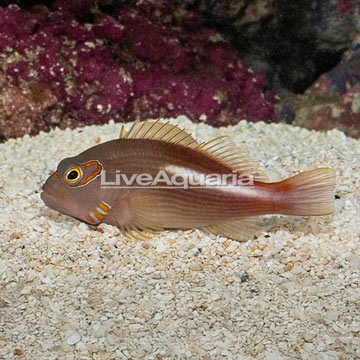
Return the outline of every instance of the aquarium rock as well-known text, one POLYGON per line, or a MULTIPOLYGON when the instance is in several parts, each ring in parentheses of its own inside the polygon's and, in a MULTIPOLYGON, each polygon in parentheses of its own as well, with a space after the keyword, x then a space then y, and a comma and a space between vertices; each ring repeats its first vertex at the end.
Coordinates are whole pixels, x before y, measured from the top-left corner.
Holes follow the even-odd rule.
POLYGON ((220 23, 226 23, 228 27, 229 25, 235 29, 244 24, 259 21, 274 14, 278 7, 277 1, 273 0, 205 0, 198 1, 194 0, 186 0, 185 2, 193 7, 198 12, 204 15, 210 21, 220 23))
POLYGON ((320 76, 310 88, 306 91, 304 95, 299 95, 293 99, 290 98, 279 104, 277 111, 279 120, 286 120, 286 116, 291 116, 294 124, 312 129, 321 130, 326 130, 336 128, 340 129, 350 136, 360 138, 360 33, 358 33, 354 40, 350 49, 345 52, 339 64, 332 70, 320 76))
MULTIPOLYGON (((195 122, 206 122, 213 125, 235 124, 241 119, 247 118, 251 121, 274 120, 273 102, 263 95, 266 83, 263 73, 255 72, 240 59, 232 46, 215 30, 207 28, 201 16, 189 10, 177 10, 176 6, 165 1, 146 1, 118 8, 111 16, 100 11, 91 14, 90 1, 57 1, 49 8, 39 4, 25 11, 14 4, 0 9, 0 70, 6 74, 9 84, 19 93, 26 93, 29 86, 35 88, 36 95, 42 106, 42 111, 31 110, 33 116, 28 116, 27 127, 22 124, 23 120, 15 113, 7 115, 12 121, 1 120, 0 136, 6 138, 28 134, 36 134, 40 129, 47 130, 55 125, 63 128, 105 123, 110 119, 118 121, 152 118, 185 114, 195 122), (92 16, 94 20, 90 22, 86 19, 92 16), (56 100, 49 103, 50 98, 56 100)), ((20 108, 29 108, 26 95, 20 108)), ((2 96, 7 97, 5 89, 2 96)))
MULTIPOLYGON (((277 93, 283 98, 296 93, 303 93, 323 73, 331 70, 340 60, 343 52, 349 48, 356 33, 360 31, 359 15, 360 11, 360 2, 348 0, 329 0, 291 1, 285 0, 276 2, 276 7, 272 14, 258 21, 244 24, 233 21, 230 26, 233 43, 245 60, 255 69, 265 71, 269 88, 277 93)), ((219 0, 216 4, 227 3, 219 0)), ((213 5, 215 9, 222 7, 213 5)))
POLYGON ((19 137, 25 134, 35 133, 42 129, 46 128, 46 124, 43 119, 46 112, 56 104, 57 99, 50 90, 41 87, 38 83, 34 82, 24 83, 21 87, 11 84, 7 79, 4 73, 0 70, 0 137, 6 138, 19 137))

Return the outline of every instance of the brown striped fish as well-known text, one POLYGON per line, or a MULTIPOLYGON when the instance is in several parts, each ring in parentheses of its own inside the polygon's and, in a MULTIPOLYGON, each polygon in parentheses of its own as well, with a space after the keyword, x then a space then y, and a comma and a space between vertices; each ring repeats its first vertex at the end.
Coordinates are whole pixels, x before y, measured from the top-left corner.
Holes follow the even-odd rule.
POLYGON ((149 232, 155 232, 167 229, 188 229, 197 228, 237 240, 247 240, 261 228, 260 215, 275 214, 306 216, 331 214, 334 210, 334 194, 335 180, 334 171, 328 167, 304 172, 279 182, 269 182, 267 176, 246 155, 233 145, 229 137, 223 136, 201 144, 179 127, 166 123, 155 121, 136 122, 126 134, 122 128, 120 138, 94 146, 76 156, 62 160, 55 171, 45 182, 41 196, 46 205, 53 209, 92 225, 103 223, 114 225, 120 228, 128 235, 134 237, 149 232))

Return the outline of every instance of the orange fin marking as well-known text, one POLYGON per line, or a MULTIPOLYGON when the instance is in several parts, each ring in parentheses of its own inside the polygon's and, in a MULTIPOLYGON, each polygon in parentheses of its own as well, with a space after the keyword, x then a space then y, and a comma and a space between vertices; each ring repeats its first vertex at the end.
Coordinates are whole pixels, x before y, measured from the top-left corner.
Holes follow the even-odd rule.
POLYGON ((97 211, 94 212, 94 213, 96 217, 99 221, 102 221, 105 217, 106 216, 97 211))
POLYGON ((111 208, 111 206, 104 202, 100 202, 99 204, 99 208, 105 212, 107 213, 111 208))
POLYGON ((91 224, 96 224, 104 220, 104 219, 111 208, 111 206, 105 202, 103 201, 99 203, 100 204, 96 207, 95 211, 91 212, 85 216, 86 221, 90 223, 91 224))
POLYGON ((85 219, 88 223, 93 224, 97 223, 98 221, 94 214, 91 212, 85 216, 85 219))

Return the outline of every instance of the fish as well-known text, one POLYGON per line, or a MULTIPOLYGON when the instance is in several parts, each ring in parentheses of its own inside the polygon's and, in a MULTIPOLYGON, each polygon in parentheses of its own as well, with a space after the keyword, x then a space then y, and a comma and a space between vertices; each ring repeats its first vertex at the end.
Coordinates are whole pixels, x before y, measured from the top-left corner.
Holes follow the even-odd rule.
POLYGON ((201 144, 190 134, 176 125, 166 122, 148 120, 141 122, 135 122, 127 133, 122 126, 119 137, 92 147, 75 156, 63 159, 42 186, 41 198, 46 205, 52 209, 96 227, 102 223, 113 225, 121 229, 125 236, 136 238, 172 229, 196 229, 240 241, 246 241, 262 231, 263 215, 277 214, 296 216, 319 216, 334 213, 335 171, 327 167, 306 171, 278 182, 270 182, 266 174, 246 153, 233 143, 230 136, 221 136, 201 144))

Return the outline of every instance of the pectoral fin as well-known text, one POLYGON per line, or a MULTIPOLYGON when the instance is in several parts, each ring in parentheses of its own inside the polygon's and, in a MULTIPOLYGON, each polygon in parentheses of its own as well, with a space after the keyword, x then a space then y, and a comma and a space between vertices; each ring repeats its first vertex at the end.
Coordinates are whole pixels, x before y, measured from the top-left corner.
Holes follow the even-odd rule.
POLYGON ((118 226, 126 238, 134 240, 144 240, 148 239, 164 229, 158 222, 156 216, 156 211, 154 211, 154 204, 151 198, 144 193, 140 192, 130 191, 112 207, 111 219, 109 223, 118 226))

